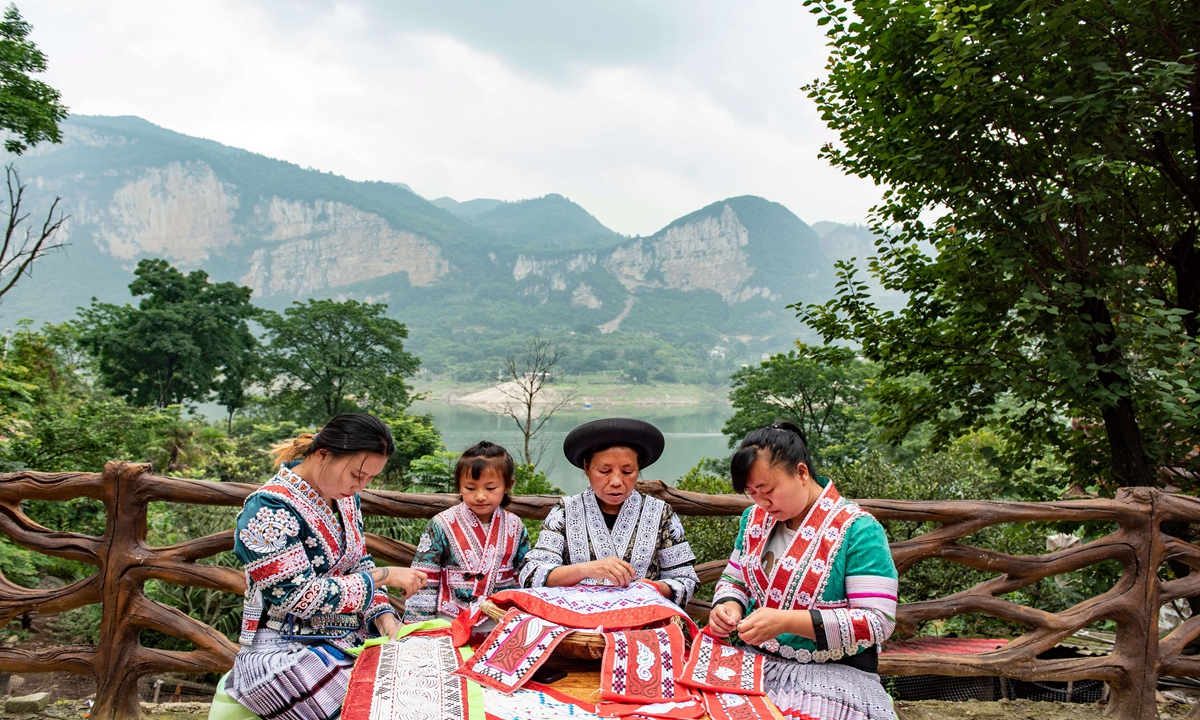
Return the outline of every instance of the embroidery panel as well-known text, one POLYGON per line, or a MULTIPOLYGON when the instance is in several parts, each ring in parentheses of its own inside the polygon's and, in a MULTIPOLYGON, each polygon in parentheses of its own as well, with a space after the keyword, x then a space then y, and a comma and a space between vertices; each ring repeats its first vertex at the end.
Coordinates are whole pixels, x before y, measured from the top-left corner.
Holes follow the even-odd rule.
POLYGON ((509 693, 520 688, 546 660, 554 648, 573 630, 512 609, 504 617, 468 663, 454 672, 483 686, 509 693))
POLYGON ((680 678, 682 684, 702 690, 763 695, 763 657, 733 646, 704 632, 699 635, 693 643, 691 652, 680 678))
POLYGON ((663 628, 604 633, 606 647, 602 663, 600 696, 603 700, 645 704, 661 701, 675 700, 680 693, 686 697, 687 691, 677 692, 674 676, 681 664, 684 643, 682 633, 677 625, 669 624, 663 628))
POLYGON ((762 696, 715 692, 706 691, 702 694, 705 706, 710 720, 775 720, 776 715, 769 700, 762 696))
POLYGON ((399 717, 408 720, 467 720, 469 713, 466 681, 452 672, 458 668, 460 655, 448 636, 409 636, 396 641, 364 650, 354 668, 342 713, 344 720, 392 720, 399 717))
POLYGON ((495 604, 512 606, 559 624, 580 629, 590 629, 602 626, 611 629, 638 628, 675 617, 688 618, 677 605, 664 598, 652 587, 644 583, 636 583, 624 588, 600 586, 550 587, 501 591, 490 598, 495 604))

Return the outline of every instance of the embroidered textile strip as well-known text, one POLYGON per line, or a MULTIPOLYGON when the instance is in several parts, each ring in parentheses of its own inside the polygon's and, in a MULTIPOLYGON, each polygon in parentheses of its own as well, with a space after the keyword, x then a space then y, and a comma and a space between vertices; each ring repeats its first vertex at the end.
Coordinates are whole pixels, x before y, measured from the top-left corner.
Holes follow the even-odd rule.
POLYGON ((707 691, 760 695, 764 694, 763 685, 763 656, 733 646, 704 632, 699 635, 694 642, 687 664, 683 668, 679 682, 684 685, 707 691))
POLYGON ((667 600, 653 587, 644 583, 635 583, 623 588, 590 585, 570 587, 548 587, 503 591, 492 595, 489 599, 500 606, 509 605, 555 623, 573 628, 590 629, 601 627, 612 630, 644 627, 675 617, 688 618, 679 607, 667 600))
POLYGON ((482 646, 464 666, 455 671, 459 675, 501 692, 510 693, 520 688, 548 658, 555 647, 573 630, 537 617, 511 609, 487 638, 482 646))
POLYGON ((524 688, 509 695, 489 688, 482 688, 487 720, 596 720, 599 716, 594 713, 591 706, 576 699, 535 683, 530 683, 524 688))
POLYGON ((602 663, 600 697, 609 701, 644 704, 678 699, 679 694, 687 698, 687 691, 677 692, 675 676, 681 666, 684 643, 682 632, 677 625, 669 624, 662 628, 604 633, 606 645, 602 663))
POLYGON ((470 720, 471 711, 466 679, 452 673, 459 667, 461 657, 448 636, 414 634, 396 641, 367 648, 361 653, 352 673, 342 712, 343 720, 392 720, 399 717, 408 720, 470 720))
POLYGON ((710 720, 775 720, 779 717, 769 701, 764 696, 704 691, 702 694, 705 706, 710 720))
POLYGON ((645 718, 692 720, 696 720, 704 715, 706 710, 703 704, 694 699, 689 698, 675 701, 665 701, 649 704, 635 704, 611 702, 603 702, 597 705, 597 712, 601 717, 614 718, 645 718))

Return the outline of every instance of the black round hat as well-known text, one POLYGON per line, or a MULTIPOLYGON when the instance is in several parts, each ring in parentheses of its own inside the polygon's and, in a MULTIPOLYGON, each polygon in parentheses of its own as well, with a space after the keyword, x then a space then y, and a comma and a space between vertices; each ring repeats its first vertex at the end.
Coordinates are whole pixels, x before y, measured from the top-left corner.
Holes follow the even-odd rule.
POLYGON ((648 467, 660 458, 665 445, 664 435, 650 422, 629 418, 605 418, 582 424, 571 431, 564 440, 563 450, 566 457, 572 465, 582 468, 587 455, 596 448, 616 446, 625 446, 633 448, 638 453, 639 469, 648 467))

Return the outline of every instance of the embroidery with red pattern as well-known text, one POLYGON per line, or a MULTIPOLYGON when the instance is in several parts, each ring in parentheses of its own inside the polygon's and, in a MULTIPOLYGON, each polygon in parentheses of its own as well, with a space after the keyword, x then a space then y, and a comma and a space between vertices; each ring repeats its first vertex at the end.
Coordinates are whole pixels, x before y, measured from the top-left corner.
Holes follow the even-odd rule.
POLYGON ((688 696, 687 691, 677 692, 675 676, 682 661, 684 642, 682 632, 677 625, 669 624, 662 628, 604 633, 606 647, 602 663, 600 696, 603 700, 643 704, 675 699, 679 695, 688 696))
POLYGON ((707 691, 763 695, 763 659, 761 655, 750 653, 713 637, 706 632, 700 634, 693 644, 689 658, 680 676, 680 684, 707 691))
POLYGON ((510 610, 499 623, 468 663, 455 672, 486 687, 509 693, 521 687, 548 658, 552 650, 573 630, 516 610, 510 610))

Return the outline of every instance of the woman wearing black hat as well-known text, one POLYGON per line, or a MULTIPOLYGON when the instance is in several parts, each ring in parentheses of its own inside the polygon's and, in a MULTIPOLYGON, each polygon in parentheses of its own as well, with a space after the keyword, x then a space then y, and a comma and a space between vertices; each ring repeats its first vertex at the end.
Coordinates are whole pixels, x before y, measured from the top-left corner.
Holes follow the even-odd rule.
POLYGON ((564 452, 569 462, 585 471, 591 488, 578 495, 561 498, 545 519, 536 546, 529 552, 521 572, 521 583, 526 587, 604 584, 623 586, 643 580, 655 586, 663 596, 684 607, 699 584, 693 565, 695 558, 678 517, 667 503, 634 490, 640 471, 660 458, 665 443, 662 433, 649 423, 624 417, 592 421, 574 429, 564 441, 564 452))

